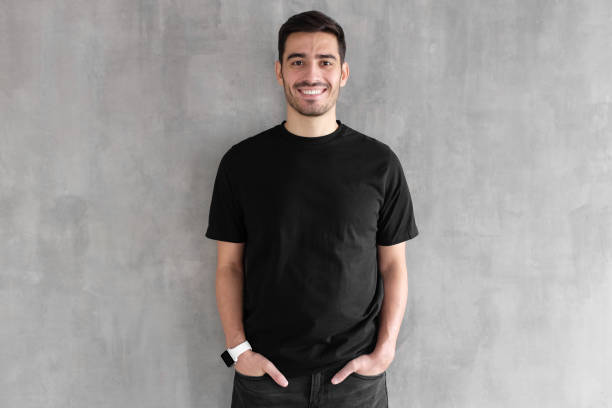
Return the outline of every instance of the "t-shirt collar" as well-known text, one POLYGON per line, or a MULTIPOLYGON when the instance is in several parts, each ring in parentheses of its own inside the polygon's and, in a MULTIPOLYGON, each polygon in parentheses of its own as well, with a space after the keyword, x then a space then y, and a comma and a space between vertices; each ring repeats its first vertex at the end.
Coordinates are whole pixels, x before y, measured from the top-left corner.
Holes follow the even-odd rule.
POLYGON ((286 120, 283 120, 279 127, 281 137, 285 140, 295 143, 307 145, 317 145, 328 142, 334 139, 342 133, 345 127, 340 120, 336 119, 338 126, 333 132, 322 136, 313 136, 313 137, 297 135, 288 131, 285 126, 286 120))

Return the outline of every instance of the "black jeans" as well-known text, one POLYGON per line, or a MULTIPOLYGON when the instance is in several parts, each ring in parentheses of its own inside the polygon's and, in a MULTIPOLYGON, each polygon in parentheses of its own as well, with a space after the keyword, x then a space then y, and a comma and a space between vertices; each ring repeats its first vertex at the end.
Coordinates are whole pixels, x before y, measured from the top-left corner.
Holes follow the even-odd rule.
POLYGON ((280 387, 267 373, 262 376, 248 376, 235 371, 231 404, 231 408, 345 408, 388 408, 388 396, 386 382, 386 371, 377 375, 369 376, 353 373, 338 384, 332 384, 331 379, 344 365, 321 370, 313 374, 299 377, 287 378, 289 383, 287 387, 280 387))

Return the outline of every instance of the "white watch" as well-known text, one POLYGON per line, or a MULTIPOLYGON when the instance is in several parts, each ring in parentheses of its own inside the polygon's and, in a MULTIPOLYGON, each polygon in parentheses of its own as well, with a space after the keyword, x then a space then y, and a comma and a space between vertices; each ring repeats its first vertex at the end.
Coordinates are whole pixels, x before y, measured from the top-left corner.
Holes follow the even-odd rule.
POLYGON ((227 350, 223 352, 221 356, 225 363, 229 367, 236 362, 239 356, 244 352, 248 350, 252 350, 252 348, 248 341, 244 341, 244 342, 232 348, 228 348, 227 350))

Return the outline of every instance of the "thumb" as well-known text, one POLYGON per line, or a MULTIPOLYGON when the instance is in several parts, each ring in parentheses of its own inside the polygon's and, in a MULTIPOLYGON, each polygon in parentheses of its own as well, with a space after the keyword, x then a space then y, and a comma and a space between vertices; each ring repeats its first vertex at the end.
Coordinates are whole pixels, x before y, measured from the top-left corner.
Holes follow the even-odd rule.
POLYGON ((288 385, 288 381, 285 377, 276 367, 271 361, 267 360, 267 361, 264 366, 264 371, 278 384, 283 387, 285 387, 288 385))
POLYGON ((347 364, 339 371, 334 375, 331 381, 332 384, 336 384, 340 383, 346 379, 351 373, 355 371, 355 370, 351 365, 347 364))

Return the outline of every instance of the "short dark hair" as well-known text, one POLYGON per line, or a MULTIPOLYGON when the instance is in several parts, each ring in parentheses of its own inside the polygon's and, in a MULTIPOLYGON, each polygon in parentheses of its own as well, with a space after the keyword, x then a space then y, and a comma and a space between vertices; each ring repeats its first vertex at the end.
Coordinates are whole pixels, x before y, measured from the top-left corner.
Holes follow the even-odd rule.
POLYGON ((291 33, 298 32, 326 32, 336 35, 341 64, 345 61, 346 46, 344 32, 342 28, 335 20, 321 12, 315 10, 311 10, 291 16, 281 27, 278 34, 278 46, 279 60, 282 65, 282 60, 285 48, 285 43, 287 38, 291 33))

